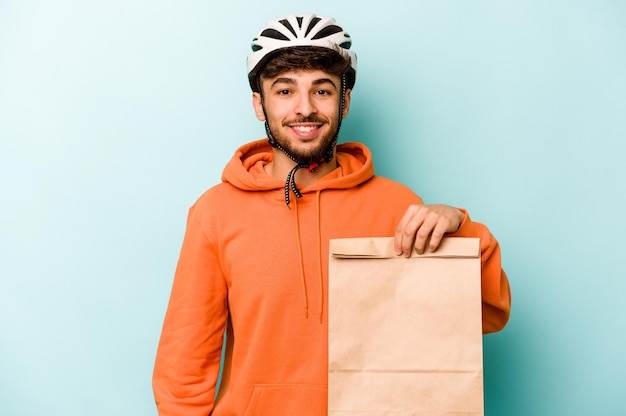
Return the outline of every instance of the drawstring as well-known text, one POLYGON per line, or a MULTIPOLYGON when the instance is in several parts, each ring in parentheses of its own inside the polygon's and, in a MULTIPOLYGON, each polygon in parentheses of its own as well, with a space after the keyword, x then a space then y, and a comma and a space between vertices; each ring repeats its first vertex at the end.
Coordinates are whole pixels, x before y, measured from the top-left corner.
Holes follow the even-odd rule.
POLYGON ((291 201, 290 200, 290 188, 298 199, 302 197, 301 193, 297 187, 295 181, 295 175, 297 171, 302 168, 308 168, 309 172, 314 172, 319 165, 319 163, 307 164, 298 163, 289 173, 287 176, 284 189, 285 199, 286 205, 289 206, 291 201))
MULTIPOLYGON (((319 322, 323 324, 324 306, 325 294, 322 252, 321 217, 321 191, 316 191, 316 214, 317 236, 317 242, 319 293, 319 322)), ((297 201, 294 205, 295 209, 296 231, 296 237, 298 245, 299 267, 301 283, 301 287, 304 304, 304 317, 308 319, 309 317, 309 301, 304 266, 304 259, 303 248, 301 242, 300 224, 299 215, 298 204, 297 201)))
POLYGON ((323 321, 324 301, 324 281, 323 277, 322 254, 321 227, 321 205, 320 201, 321 195, 321 191, 318 190, 316 193, 316 199, 317 207, 316 211, 317 215, 317 232, 318 254, 318 271, 320 290, 319 311, 319 315, 320 323, 324 322, 323 321))
POLYGON ((298 249, 300 272, 301 284, 304 303, 304 312, 305 318, 308 318, 308 295, 307 291, 305 275, 304 266, 304 261, 301 241, 300 228, 299 213, 298 209, 298 205, 296 202, 295 207, 296 231, 296 237, 298 245, 298 249))

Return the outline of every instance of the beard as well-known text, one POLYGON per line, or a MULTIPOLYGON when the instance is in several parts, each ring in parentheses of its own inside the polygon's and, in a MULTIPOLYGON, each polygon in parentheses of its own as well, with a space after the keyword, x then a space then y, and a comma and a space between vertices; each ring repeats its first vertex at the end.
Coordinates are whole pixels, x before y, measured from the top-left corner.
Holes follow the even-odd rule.
MULTIPOLYGON (((322 136, 316 146, 311 148, 299 148, 286 136, 281 129, 274 128, 273 124, 269 124, 270 131, 276 142, 285 152, 299 163, 309 165, 323 161, 327 152, 338 132, 338 127, 330 131, 326 134, 322 136)), ((324 123, 324 121, 314 117, 308 117, 290 121, 282 126, 283 127, 291 122, 300 123, 310 122, 315 123, 324 123)))

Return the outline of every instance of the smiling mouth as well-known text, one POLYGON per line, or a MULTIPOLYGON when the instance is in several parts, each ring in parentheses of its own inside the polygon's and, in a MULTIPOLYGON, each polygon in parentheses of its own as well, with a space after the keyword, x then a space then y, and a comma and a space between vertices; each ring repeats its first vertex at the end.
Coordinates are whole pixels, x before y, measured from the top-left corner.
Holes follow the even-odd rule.
POLYGON ((294 126, 291 126, 291 128, 299 132, 304 133, 308 133, 313 131, 319 128, 321 126, 317 125, 298 125, 294 126))
POLYGON ((299 117, 285 122, 284 125, 292 129, 295 133, 300 134, 305 136, 313 134, 322 128, 322 126, 326 124, 325 120, 315 116, 308 117, 299 117))

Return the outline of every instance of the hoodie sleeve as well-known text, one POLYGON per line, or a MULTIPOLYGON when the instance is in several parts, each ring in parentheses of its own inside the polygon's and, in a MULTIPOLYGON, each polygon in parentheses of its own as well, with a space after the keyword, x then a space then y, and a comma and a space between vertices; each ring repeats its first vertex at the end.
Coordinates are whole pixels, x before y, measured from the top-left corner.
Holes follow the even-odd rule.
POLYGON ((153 376, 153 389, 159 416, 170 415, 205 416, 212 411, 219 370, 224 331, 227 318, 227 286, 219 265, 216 248, 207 237, 207 231, 198 220, 192 206, 187 222, 187 227, 174 279, 173 285, 157 352, 153 376))
POLYGON ((506 274, 501 267, 501 257, 499 243, 490 232, 486 226, 480 223, 472 222, 466 210, 460 209, 464 214, 464 218, 458 230, 449 236, 464 237, 476 237, 480 238, 481 262, 482 308, 483 312, 483 333, 485 334, 499 331, 504 328, 509 319, 511 304, 511 298, 509 284, 506 274))

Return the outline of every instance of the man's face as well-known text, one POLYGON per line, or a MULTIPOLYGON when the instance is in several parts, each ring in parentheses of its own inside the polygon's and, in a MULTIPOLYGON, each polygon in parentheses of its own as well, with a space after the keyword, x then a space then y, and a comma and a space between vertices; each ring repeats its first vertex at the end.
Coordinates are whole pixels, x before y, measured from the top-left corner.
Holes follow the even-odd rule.
MULTIPOLYGON (((337 133, 339 122, 339 110, 341 94, 341 81, 339 77, 328 74, 320 70, 286 72, 275 77, 261 80, 263 99, 259 93, 253 93, 253 103, 258 120, 265 121, 266 114, 270 129, 276 140, 286 151, 303 163, 313 163, 322 159, 326 148, 330 144, 337 133)), ((350 90, 346 94, 343 117, 347 116, 350 100, 350 90)))

